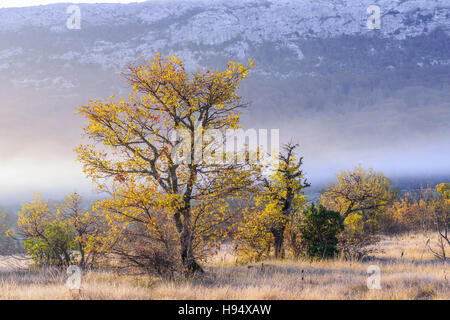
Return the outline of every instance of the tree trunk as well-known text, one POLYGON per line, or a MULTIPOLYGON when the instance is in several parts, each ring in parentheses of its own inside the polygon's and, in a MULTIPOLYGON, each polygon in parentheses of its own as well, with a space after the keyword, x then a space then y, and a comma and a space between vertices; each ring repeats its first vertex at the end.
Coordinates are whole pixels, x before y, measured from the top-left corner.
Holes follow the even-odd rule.
POLYGON ((81 257, 79 265, 80 268, 84 270, 86 267, 85 259, 85 255, 83 247, 80 241, 79 245, 79 249, 81 257))
POLYGON ((71 262, 71 259, 70 254, 67 250, 63 249, 60 250, 62 250, 65 262, 64 267, 70 266, 71 262))
POLYGON ((203 273, 204 271, 200 265, 197 262, 193 253, 192 242, 192 234, 190 217, 190 213, 186 208, 182 211, 174 215, 175 221, 178 231, 180 235, 181 259, 186 275, 191 275, 195 273, 203 273), (184 218, 182 223, 180 218, 182 214, 184 218))
POLYGON ((201 266, 197 262, 193 254, 192 243, 191 233, 189 229, 185 228, 180 238, 181 244, 181 257, 183 266, 187 275, 190 275, 198 272, 203 273, 204 272, 201 266))
POLYGON ((197 262, 192 252, 192 247, 184 241, 182 241, 181 244, 181 255, 182 261, 185 271, 186 275, 191 275, 197 273, 204 273, 204 271, 202 268, 197 262))
POLYGON ((275 258, 280 259, 284 258, 284 252, 283 248, 284 238, 284 228, 281 228, 277 230, 273 230, 274 240, 275 258))

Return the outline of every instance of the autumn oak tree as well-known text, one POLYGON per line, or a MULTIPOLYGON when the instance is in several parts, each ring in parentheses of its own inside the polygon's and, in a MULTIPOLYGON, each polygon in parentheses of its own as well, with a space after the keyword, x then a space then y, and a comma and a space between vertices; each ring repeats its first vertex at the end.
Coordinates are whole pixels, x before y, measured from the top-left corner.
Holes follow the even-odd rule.
POLYGON ((153 214, 162 209, 170 213, 179 240, 181 261, 187 273, 203 271, 196 258, 194 246, 201 230, 214 230, 211 224, 222 221, 227 204, 224 198, 238 196, 241 189, 250 184, 250 174, 234 163, 205 163, 199 156, 207 150, 209 144, 199 144, 196 129, 201 128, 201 135, 209 130, 223 130, 237 128, 239 124, 239 110, 246 105, 236 93, 242 80, 246 77, 254 62, 246 66, 240 63, 229 62, 224 71, 209 69, 199 71, 192 76, 187 73, 181 60, 174 56, 164 58, 159 53, 150 61, 143 61, 142 65, 130 66, 124 75, 132 92, 127 99, 117 99, 113 97, 104 101, 92 101, 87 105, 79 108, 79 112, 87 121, 84 131, 93 144, 81 145, 77 150, 79 159, 84 166, 85 173, 104 190, 113 179, 117 187, 114 193, 116 212, 127 215, 124 224, 138 221, 136 214, 148 214, 150 222, 153 214), (144 210, 129 212, 136 209, 133 204, 128 187, 132 183, 141 193, 139 202, 146 196, 150 204, 155 204, 154 212, 147 206, 144 210), (175 132, 186 132, 189 139, 188 146, 175 132), (175 161, 181 149, 183 153, 183 161, 175 161))
POLYGON ((326 190, 322 194, 320 200, 322 205, 331 210, 339 211, 345 221, 351 214, 356 214, 360 216, 364 219, 371 219, 371 213, 384 208, 392 201, 393 195, 390 181, 384 174, 375 172, 373 169, 366 170, 360 166, 352 170, 341 171, 337 176, 337 183, 332 184, 327 186, 326 190))
POLYGON ((329 210, 339 212, 344 222, 345 229, 339 236, 339 250, 344 256, 354 258, 362 258, 371 252, 370 244, 374 243, 378 240, 377 234, 381 228, 380 218, 396 196, 392 188, 390 181, 383 173, 377 172, 372 169, 366 170, 359 165, 352 170, 345 170, 340 172, 337 176, 337 182, 327 186, 320 197, 320 203, 329 210))

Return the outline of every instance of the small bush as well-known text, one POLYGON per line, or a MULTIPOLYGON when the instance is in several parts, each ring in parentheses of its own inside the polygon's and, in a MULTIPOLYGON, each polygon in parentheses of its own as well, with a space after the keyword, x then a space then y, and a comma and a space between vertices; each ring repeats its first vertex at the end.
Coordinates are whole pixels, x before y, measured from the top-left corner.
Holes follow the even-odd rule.
POLYGON ((173 234, 169 233, 170 227, 167 221, 158 216, 158 228, 161 232, 161 234, 150 228, 146 228, 138 224, 129 224, 126 228, 122 230, 120 238, 115 241, 115 244, 109 251, 117 262, 117 266, 128 270, 134 273, 142 274, 142 273, 167 279, 173 279, 176 274, 180 274, 182 270, 181 260, 179 258, 179 247, 175 237, 168 237, 173 234))
POLYGON ((42 226, 43 234, 37 234, 24 240, 24 247, 35 263, 36 265, 41 266, 43 265, 48 266, 66 267, 71 264, 74 259, 73 250, 76 248, 73 236, 73 232, 65 221, 55 221, 49 222, 42 226))
POLYGON ((300 232, 304 245, 306 245, 307 255, 311 258, 322 258, 331 257, 336 254, 338 241, 337 235, 344 229, 342 219, 339 213, 335 211, 328 210, 320 204, 317 208, 313 204, 307 208, 304 219, 300 226, 300 232))

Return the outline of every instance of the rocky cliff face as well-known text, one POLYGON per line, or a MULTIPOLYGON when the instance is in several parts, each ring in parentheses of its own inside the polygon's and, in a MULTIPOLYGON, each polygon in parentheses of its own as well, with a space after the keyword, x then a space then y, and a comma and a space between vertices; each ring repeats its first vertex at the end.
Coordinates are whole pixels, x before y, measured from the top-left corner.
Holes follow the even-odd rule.
MULTIPOLYGON (((148 55, 157 51, 172 51, 184 55, 193 66, 201 65, 214 59, 244 59, 257 56, 261 59, 261 73, 281 76, 287 73, 318 72, 325 70, 344 70, 360 61, 352 60, 353 56, 362 55, 384 57, 385 67, 394 67, 402 60, 397 55, 385 56, 385 50, 396 50, 400 53, 410 51, 407 46, 412 38, 438 38, 443 41, 448 39, 450 31, 450 6, 447 0, 426 1, 422 0, 365 0, 361 1, 299 0, 256 1, 244 0, 221 1, 199 0, 184 1, 180 0, 164 1, 153 0, 144 3, 123 5, 79 5, 82 17, 80 31, 68 30, 66 24, 69 15, 66 11, 68 5, 57 5, 23 8, 0 9, 0 30, 2 37, 0 58, 24 55, 33 51, 44 54, 50 59, 84 63, 95 63, 107 68, 121 65, 139 55, 148 55), (370 15, 366 10, 373 5, 380 7, 381 21, 380 29, 371 30, 366 25, 370 15), (282 60, 292 66, 287 71, 276 68, 281 61, 271 68, 271 62, 282 60), (6 41, 13 41, 14 47, 6 41), (44 49, 57 49, 50 52, 44 49), (39 33, 47 35, 37 37, 39 33)), ((408 61, 414 65, 448 64, 449 60, 444 51, 436 52, 434 48, 422 48, 422 55, 408 55, 408 61)))

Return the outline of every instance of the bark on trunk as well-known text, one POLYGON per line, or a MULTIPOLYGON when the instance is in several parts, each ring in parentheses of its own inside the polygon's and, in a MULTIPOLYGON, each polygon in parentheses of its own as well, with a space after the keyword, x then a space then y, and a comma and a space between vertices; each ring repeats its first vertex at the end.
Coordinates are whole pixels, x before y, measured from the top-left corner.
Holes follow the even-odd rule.
POLYGON ((80 268, 84 270, 86 267, 85 259, 85 255, 83 247, 81 243, 79 243, 79 249, 81 257, 79 265, 80 268))
POLYGON ((284 252, 283 248, 284 238, 284 228, 280 228, 282 229, 276 230, 273 232, 274 238, 274 244, 275 254, 275 258, 280 259, 284 258, 284 252))
POLYGON ((188 276, 197 273, 203 273, 204 271, 201 266, 197 262, 193 253, 192 242, 192 237, 190 217, 190 213, 185 209, 184 210, 174 215, 175 221, 178 231, 180 234, 181 260, 186 274, 188 276), (181 216, 183 216, 183 222, 181 222, 181 216))
POLYGON ((191 235, 189 229, 185 228, 180 238, 181 244, 181 257, 183 266, 187 275, 190 275, 198 272, 201 273, 205 272, 197 262, 193 254, 192 243, 191 235))

